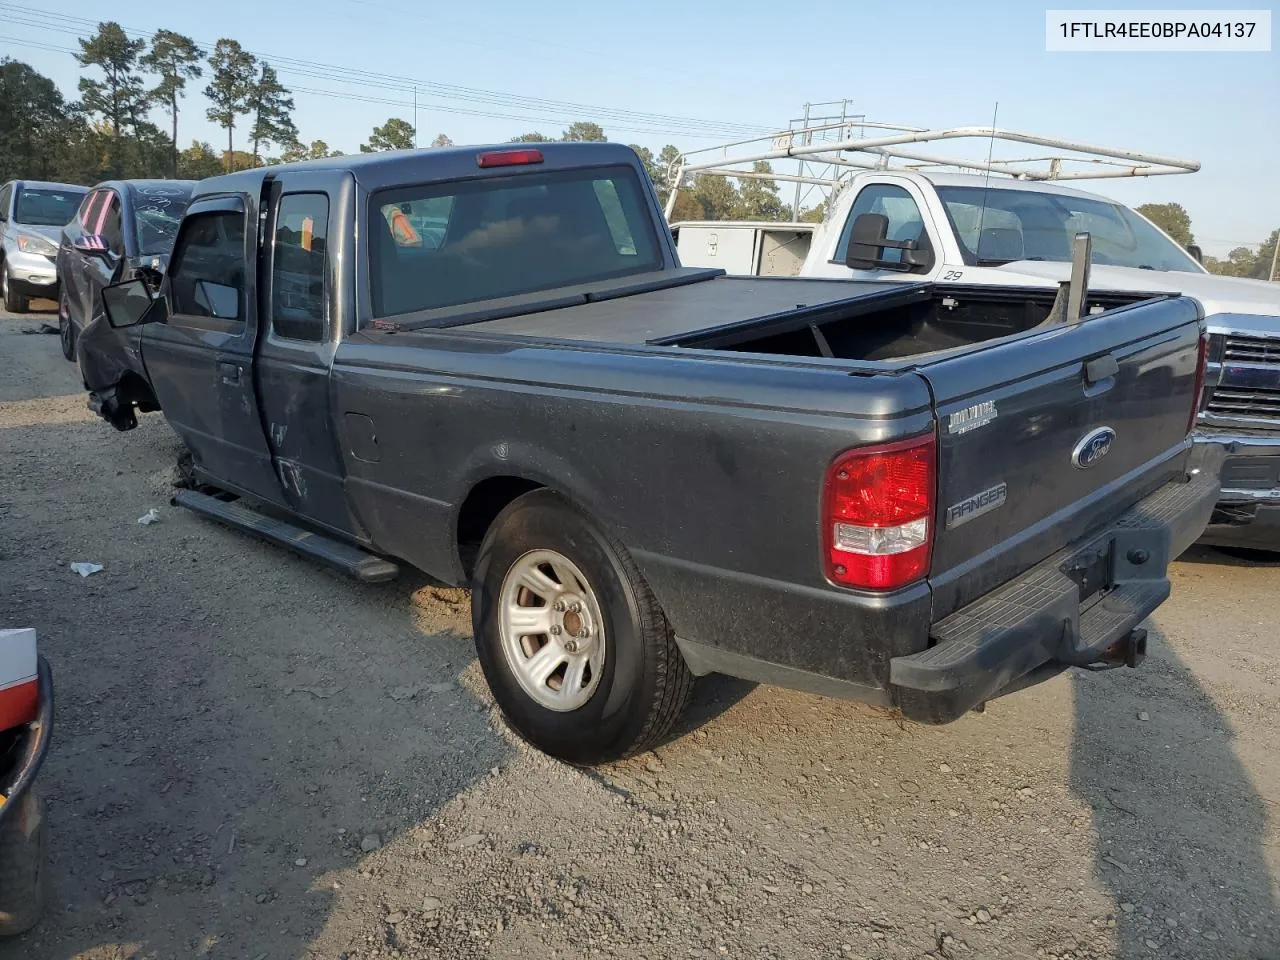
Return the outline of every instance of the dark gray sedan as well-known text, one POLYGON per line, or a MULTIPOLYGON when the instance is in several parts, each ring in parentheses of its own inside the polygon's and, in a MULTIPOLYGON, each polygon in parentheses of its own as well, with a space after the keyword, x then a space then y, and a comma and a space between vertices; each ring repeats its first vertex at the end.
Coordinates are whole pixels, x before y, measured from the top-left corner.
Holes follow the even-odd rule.
POLYGON ((164 269, 179 225, 191 195, 194 181, 166 180, 124 180, 99 183, 86 195, 75 216, 63 227, 57 261, 59 288, 59 327, 63 352, 69 361, 75 359, 75 343, 80 333, 100 308, 100 293, 104 285, 133 278, 141 268, 164 269))

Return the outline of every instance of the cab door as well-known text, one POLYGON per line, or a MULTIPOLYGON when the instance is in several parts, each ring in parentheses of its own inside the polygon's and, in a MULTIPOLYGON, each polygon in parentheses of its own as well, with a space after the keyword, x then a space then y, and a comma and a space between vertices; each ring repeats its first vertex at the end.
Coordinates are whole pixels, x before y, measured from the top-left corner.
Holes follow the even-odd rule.
POLYGON ((142 354, 149 378, 167 420, 186 443, 193 456, 200 479, 218 487, 284 506, 282 490, 274 470, 254 386, 253 355, 262 322, 258 314, 257 245, 257 202, 250 194, 234 194, 202 198, 191 204, 181 226, 165 284, 168 312, 167 322, 146 325, 142 338, 142 354))
POLYGON ((935 241, 937 232, 923 197, 914 185, 904 180, 899 182, 877 181, 867 183, 859 189, 827 261, 811 264, 815 269, 807 275, 864 280, 918 282, 931 279, 946 279, 941 244, 935 241), (885 238, 894 241, 916 241, 926 263, 911 267, 901 266, 903 251, 897 248, 883 248, 884 265, 856 269, 848 267, 846 260, 855 220, 864 213, 885 217, 885 238))
POLYGON ((272 180, 268 194, 264 236, 263 315, 255 371, 270 452, 289 507, 315 524, 364 540, 363 529, 350 507, 345 487, 345 470, 335 429, 337 417, 330 396, 330 367, 346 321, 351 315, 349 299, 353 237, 341 225, 353 222, 354 182, 343 173, 285 172, 272 180))

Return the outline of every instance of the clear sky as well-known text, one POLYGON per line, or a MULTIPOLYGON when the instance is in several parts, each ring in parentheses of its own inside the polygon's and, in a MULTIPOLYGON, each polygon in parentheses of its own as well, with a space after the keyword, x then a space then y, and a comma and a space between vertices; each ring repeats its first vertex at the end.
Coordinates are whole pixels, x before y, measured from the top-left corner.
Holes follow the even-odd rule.
MULTIPOLYGON (((1045 4, 987 2, 813 3, 788 5, 754 0, 726 4, 651 0, 640 4, 491 0, 438 4, 401 0, 223 0, 213 3, 127 4, 113 0, 58 0, 54 12, 29 0, 0 0, 0 53, 29 62, 74 98, 79 68, 68 52, 101 19, 116 19, 133 34, 164 27, 188 34, 206 46, 225 35, 272 62, 294 94, 300 136, 351 152, 389 115, 413 119, 413 81, 418 82, 418 124, 423 144, 442 131, 458 143, 498 141, 532 129, 556 136, 574 119, 599 121, 611 140, 689 149, 734 139, 743 131, 779 129, 802 112, 804 102, 846 99, 867 118, 924 126, 988 125, 999 101, 999 126, 1200 160, 1202 171, 1188 176, 1106 181, 1081 185, 1130 204, 1179 201, 1191 212, 1196 238, 1211 255, 1261 240, 1280 223, 1280 44, 1269 53, 1046 53, 1043 26, 1045 4)), ((222 144, 226 140, 204 117, 203 80, 191 84, 178 135, 222 144)), ((1154 6, 1129 0, 1126 9, 1154 6)))

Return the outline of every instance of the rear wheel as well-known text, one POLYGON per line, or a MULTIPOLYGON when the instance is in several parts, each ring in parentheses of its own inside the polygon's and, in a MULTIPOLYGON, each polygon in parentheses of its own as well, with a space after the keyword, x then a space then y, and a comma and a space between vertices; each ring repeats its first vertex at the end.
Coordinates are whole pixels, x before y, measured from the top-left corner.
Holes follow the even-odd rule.
POLYGON ((29 791, 19 802, 19 809, 10 811, 0 829, 0 936, 13 936, 30 930, 38 921, 43 907, 46 885, 47 827, 43 802, 29 791))
POLYGON ((75 331, 70 314, 70 299, 65 289, 60 293, 58 310, 59 322, 59 331, 62 353, 68 361, 75 361, 75 331))
POLYGON ((662 610, 626 550, 566 500, 550 491, 538 490, 516 499, 492 523, 480 548, 472 581, 472 614, 478 657, 494 697, 512 727, 533 745, 554 756, 575 763, 599 763, 652 747, 669 731, 687 702, 694 680, 676 646, 662 610))
POLYGON ((5 310, 15 313, 25 313, 28 309, 28 298, 17 291, 12 284, 7 263, 0 263, 0 299, 2 299, 5 310))

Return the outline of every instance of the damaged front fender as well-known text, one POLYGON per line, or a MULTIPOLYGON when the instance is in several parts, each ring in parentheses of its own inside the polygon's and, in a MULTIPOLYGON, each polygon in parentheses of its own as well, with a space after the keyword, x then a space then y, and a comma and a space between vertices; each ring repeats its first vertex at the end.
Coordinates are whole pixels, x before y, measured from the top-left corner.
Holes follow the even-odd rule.
POLYGON ((121 432, 137 426, 137 413, 155 411, 160 409, 147 374, 141 351, 142 327, 113 328, 100 313, 84 329, 77 340, 76 352, 84 384, 89 393, 88 407, 121 432))

